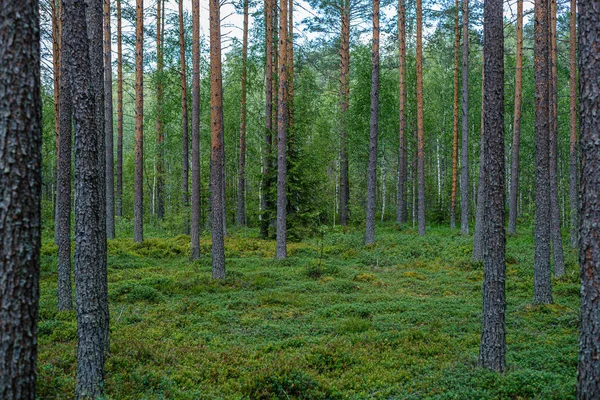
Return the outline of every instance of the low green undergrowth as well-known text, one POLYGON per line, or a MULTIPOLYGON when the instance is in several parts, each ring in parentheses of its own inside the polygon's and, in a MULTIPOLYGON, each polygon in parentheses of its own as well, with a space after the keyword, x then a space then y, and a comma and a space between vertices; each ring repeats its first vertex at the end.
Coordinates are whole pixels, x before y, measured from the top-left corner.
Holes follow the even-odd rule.
MULTIPOLYGON (((321 237, 289 245, 289 260, 276 262, 274 242, 256 239, 257 231, 235 230, 226 241, 228 279, 217 281, 211 280, 210 237, 202 237, 200 261, 189 262, 189 237, 182 235, 169 238, 150 238, 140 245, 125 237, 108 242, 108 271, 111 320, 111 352, 106 364, 108 397, 116 399, 367 399, 464 399, 575 398, 579 285, 575 251, 565 249, 567 275, 553 282, 555 305, 532 307, 533 247, 530 231, 507 239, 507 373, 500 375, 478 368, 483 265, 471 261, 472 239, 445 228, 430 228, 426 237, 419 237, 413 229, 398 230, 394 225, 380 225, 375 246, 364 247, 362 230, 328 231, 321 237)), ((39 335, 38 392, 41 399, 74 397, 76 365, 76 321, 75 312, 57 312, 55 247, 48 241, 43 245, 39 335)))

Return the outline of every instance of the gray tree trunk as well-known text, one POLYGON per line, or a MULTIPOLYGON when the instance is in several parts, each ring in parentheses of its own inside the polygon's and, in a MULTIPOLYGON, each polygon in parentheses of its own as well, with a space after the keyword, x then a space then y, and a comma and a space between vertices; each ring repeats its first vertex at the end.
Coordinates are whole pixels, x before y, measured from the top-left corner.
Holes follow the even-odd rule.
POLYGON ((273 61, 274 57, 273 34, 273 0, 264 0, 265 16, 266 45, 265 54, 265 130, 263 156, 263 169, 261 179, 261 188, 262 194, 260 208, 261 208, 260 223, 260 237, 264 239, 268 238, 269 232, 271 203, 270 199, 271 193, 271 177, 273 122, 273 61))
POLYGON ((135 77, 136 98, 135 105, 135 129, 136 133, 135 138, 135 167, 134 190, 134 242, 139 243, 143 242, 143 217, 144 213, 143 192, 143 88, 143 48, 144 32, 143 21, 144 17, 143 0, 136 0, 136 45, 135 68, 136 72, 135 77))
POLYGON ((193 61, 192 80, 192 126, 191 130, 192 138, 192 183, 191 206, 191 227, 190 231, 191 243, 191 259, 196 261, 200 256, 200 247, 199 243, 200 229, 200 188, 201 184, 200 179, 200 24, 199 17, 200 11, 199 0, 192 0, 192 57, 193 61))
POLYGON ((462 71, 462 147, 461 184, 461 232, 464 236, 469 234, 469 155, 468 96, 468 91, 469 41, 469 11, 468 0, 463 0, 463 30, 462 34, 463 38, 462 71))
POLYGON ((287 61, 286 63, 288 41, 287 36, 288 27, 287 6, 287 0, 280 0, 279 63, 278 69, 279 71, 278 125, 277 146, 278 147, 277 168, 278 172, 277 177, 277 202, 276 259, 285 259, 287 256, 287 114, 288 116, 286 98, 287 94, 288 84, 287 61))
POLYGON ((104 121, 106 154, 105 172, 106 200, 106 230, 107 238, 111 239, 115 238, 115 199, 114 186, 115 182, 114 175, 114 162, 113 129, 113 103, 112 80, 112 49, 110 0, 104 0, 104 91, 105 101, 104 109, 105 123, 104 121))
POLYGON ((41 233, 42 157, 42 132, 41 119, 42 113, 40 77, 40 48, 39 3, 34 0, 13 1, 9 0, 0 0, 0 20, 8 28, 0 30, 0 124, 0 200, 0 230, 2 237, 0 244, 0 323, 0 398, 9 400, 36 399, 37 330, 41 233))
POLYGON ((400 121, 399 131, 399 148, 398 171, 398 181, 397 204, 396 223, 400 225, 406 222, 407 207, 406 200, 407 165, 406 142, 406 85, 405 81, 406 61, 406 19, 405 4, 404 0, 399 0, 398 9, 398 23, 399 47, 399 63, 400 89, 399 123, 400 121))
POLYGON ((484 88, 484 102, 486 143, 484 147, 485 156, 484 173, 485 208, 484 227, 484 273, 483 296, 482 329, 479 366, 503 373, 506 366, 505 355, 506 351, 505 322, 506 301, 505 292, 505 245, 505 206, 504 177, 505 173, 504 156, 504 64, 503 0, 485 0, 484 7, 484 67, 485 71, 484 88))
POLYGON ((578 210, 579 206, 578 199, 578 167, 577 126, 577 94, 578 90, 577 85, 577 50, 576 5, 576 0, 571 0, 570 11, 569 43, 570 53, 569 77, 570 107, 570 168, 569 172, 570 182, 569 190, 570 200, 570 223, 571 227, 570 240, 571 246, 575 249, 578 245, 579 217, 578 210))
POLYGON ((477 192, 476 217, 476 222, 475 227, 472 259, 475 261, 483 261, 484 231, 483 224, 484 220, 485 204, 485 197, 484 184, 485 172, 484 168, 485 162, 485 150, 484 152, 485 142, 484 109, 484 94, 485 72, 485 68, 482 68, 482 103, 481 116, 480 149, 479 172, 479 180, 477 192))
POLYGON ((425 210, 425 179, 424 144, 424 122, 423 99, 423 83, 422 60, 422 0, 416 0, 416 73, 417 121, 417 132, 418 140, 417 147, 418 203, 418 229, 419 235, 425 235, 426 231, 425 210))

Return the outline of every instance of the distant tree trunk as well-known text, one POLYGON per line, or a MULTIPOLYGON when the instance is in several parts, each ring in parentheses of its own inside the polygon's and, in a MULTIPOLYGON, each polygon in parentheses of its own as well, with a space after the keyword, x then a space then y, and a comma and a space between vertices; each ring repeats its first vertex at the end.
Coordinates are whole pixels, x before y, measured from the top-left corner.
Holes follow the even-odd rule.
POLYGON ((119 218, 123 216, 122 209, 123 167, 123 73, 122 69, 123 65, 122 40, 121 2, 120 0, 117 0, 117 32, 118 54, 118 74, 117 93, 118 97, 117 102, 117 112, 118 116, 117 131, 117 164, 116 168, 117 172, 116 193, 116 214, 119 218))
POLYGON ((464 236, 469 234, 469 177, 469 137, 468 114, 468 88, 469 44, 469 11, 468 0, 463 0, 463 35, 462 74, 462 143, 461 188, 461 232, 464 236))
MULTIPOLYGON (((58 186, 58 166, 60 134, 60 80, 61 64, 60 60, 61 54, 61 8, 61 0, 51 0, 50 3, 52 15, 52 37, 53 67, 54 89, 53 87, 54 103, 54 117, 55 129, 56 151, 56 177, 58 186)), ((55 220, 54 233, 54 242, 58 245, 59 238, 57 224, 58 226, 58 187, 55 194, 54 215, 55 220)))
MULTIPOLYGON (((87 6, 75 0, 65 0, 65 26, 67 37, 68 56, 67 60, 71 85, 74 127, 75 167, 75 274, 78 335, 78 352, 76 398, 93 398, 102 396, 104 388, 104 371, 106 335, 108 326, 104 321, 104 312, 107 296, 102 269, 106 269, 106 239, 104 185, 104 162, 99 162, 103 157, 105 133, 102 127, 103 117, 98 111, 98 96, 96 92, 103 93, 103 88, 94 81, 94 69, 102 69, 102 64, 94 67, 93 63, 98 56, 94 40, 100 41, 100 60, 102 56, 102 36, 93 33, 97 28, 98 21, 102 27, 102 3, 87 6), (99 10, 94 9, 99 4, 99 10)), ((101 110, 104 102, 99 103, 101 110)))
POLYGON ((247 115, 246 98, 247 74, 247 61, 248 39, 248 0, 244 0, 244 13, 243 34, 242 57, 242 70, 241 91, 240 146, 238 181, 238 191, 236 223, 241 226, 246 226, 246 205, 245 201, 246 191, 246 177, 245 173, 246 155, 246 119, 247 115))
POLYGON ((143 33, 143 20, 144 16, 143 11, 143 0, 136 0, 136 80, 135 84, 136 92, 135 119, 136 140, 135 143, 135 169, 134 192, 134 241, 140 244, 143 240, 143 216, 144 212, 143 197, 143 33))
POLYGON ((578 246, 579 217, 578 212, 579 205, 578 200, 578 168, 577 157, 578 155, 577 140, 577 53, 576 45, 577 41, 576 12, 576 0, 571 0, 569 36, 570 57, 569 70, 570 114, 570 168, 569 172, 570 182, 570 223, 571 227, 570 240, 571 246, 575 248, 578 246))
POLYGON ((210 0, 209 4, 210 22, 210 84, 211 106, 211 168, 210 172, 212 221, 212 274, 214 279, 224 279, 226 275, 225 262, 223 221, 225 205, 223 195, 224 176, 223 169, 224 152, 223 141, 223 111, 222 88, 221 57, 220 8, 220 0, 210 0))
POLYGON ((278 128, 277 143, 278 151, 277 166, 278 170, 277 179, 277 224, 276 247, 276 259, 283 259, 287 257, 287 159, 287 101, 286 97, 288 86, 287 65, 286 61, 287 53, 288 20, 287 5, 287 0, 280 0, 280 7, 279 46, 279 74, 278 78, 279 82, 278 115, 278 128))
POLYGON ((535 151, 536 155, 535 178, 536 193, 535 198, 535 222, 534 243, 535 247, 534 268, 534 303, 552 303, 551 273, 550 266, 550 196, 549 155, 549 90, 548 86, 549 82, 549 40, 550 35, 549 22, 549 0, 535 0, 535 25, 534 34, 535 44, 534 48, 535 58, 535 151))
POLYGON ((36 381, 37 333, 41 232, 42 162, 42 110, 40 76, 40 43, 39 2, 34 0, 13 1, 9 0, 0 0, 0 21, 11 29, 0 29, 0 91, 3 95, 0 105, 0 199, 0 230, 3 236, 0 245, 0 340, 0 399, 36 399, 36 381))
POLYGON ((458 166, 458 141, 459 119, 458 111, 459 93, 459 49, 460 45, 459 16, 459 0, 455 0, 456 13, 455 18, 455 27, 454 31, 455 35, 454 52, 454 77, 453 124, 453 138, 452 161, 451 213, 450 224, 451 229, 456 229, 456 207, 458 166))
POLYGON ((185 216, 185 232, 189 232, 188 206, 189 202, 189 153, 188 116, 187 93, 187 80, 186 67, 185 44, 184 18, 183 9, 183 0, 179 0, 179 34, 181 73, 182 114, 182 203, 185 216))
POLYGON ((425 235, 426 231, 425 220, 425 198, 424 145, 423 86, 422 61, 422 0, 416 0, 416 72, 417 76, 416 80, 417 114, 417 131, 418 141, 417 148, 418 170, 418 227, 419 235, 425 235))
POLYGON ((516 234, 517 205, 519 173, 519 158, 521 119, 522 91, 523 53, 523 0, 517 0, 516 48, 516 66, 514 111, 513 132, 512 157, 511 178, 509 209, 508 234, 516 234))
POLYGON ((200 256, 199 238, 200 232, 200 188, 201 184, 200 179, 200 18, 200 9, 199 0, 192 0, 192 55, 193 61, 192 84, 192 185, 191 208, 191 259, 196 261, 200 256))
POLYGON ((112 85, 112 50, 111 21, 110 0, 104 0, 104 76, 105 114, 105 124, 106 169, 105 173, 106 199, 106 234, 108 239, 115 239, 115 213, 114 172, 113 122, 113 108, 112 85))
POLYGON ((600 83, 600 60, 598 56, 598 39, 600 35, 600 2, 596 0, 579 0, 579 41, 580 107, 580 146, 581 156, 580 250, 581 304, 581 318, 577 392, 579 399, 600 399, 600 360, 597 356, 600 352, 600 315, 598 311, 598 299, 600 295, 600 216, 600 83))
POLYGON ((164 7, 163 0, 157 0, 157 34, 156 38, 157 48, 157 69, 156 73, 157 77, 156 84, 157 109, 156 126, 157 135, 156 138, 156 179, 157 219, 164 219, 164 177, 165 173, 164 168, 164 142, 165 138, 164 133, 163 113, 164 93, 163 85, 164 55, 164 49, 163 38, 164 34, 162 30, 164 23, 164 7))
POLYGON ((475 261, 482 261, 484 254, 484 226, 485 200, 484 182, 485 174, 484 166, 485 164, 485 153, 484 149, 485 145, 485 134, 484 117, 485 113, 484 104, 484 95, 485 69, 482 64, 482 83, 481 87, 482 99, 481 103, 480 142, 480 155, 479 178, 479 183, 477 193, 476 220, 474 236, 474 241, 472 259, 475 261))
POLYGON ((279 37, 279 9, 277 0, 273 0, 272 24, 273 26, 273 70, 272 74, 273 80, 272 120, 271 125, 273 130, 272 141, 272 152, 271 163, 270 188, 271 186, 269 204, 270 208, 269 213, 269 229, 271 232, 271 237, 274 231, 276 237, 277 209, 277 186, 278 172, 277 161, 278 129, 279 85, 279 47, 278 43, 279 37))
MULTIPOLYGON (((55 228, 58 235, 58 310, 73 310, 71 275, 71 177, 72 151, 72 112, 71 93, 67 63, 60 63, 60 90, 62 94, 60 98, 60 116, 59 147, 57 165, 57 206, 56 210, 57 216, 57 224, 55 228)), ((67 50, 66 35, 62 31, 61 36, 61 59, 67 59, 67 50)), ((60 19, 64 21, 64 9, 62 6, 60 19)))
POLYGON ((479 366, 503 373, 506 366, 505 312, 506 308, 505 287, 506 263, 505 250, 505 205, 504 182, 505 169, 504 160, 504 70, 503 0, 485 0, 484 7, 484 67, 485 71, 484 90, 485 133, 486 139, 484 150, 485 154, 484 175, 485 207, 484 230, 484 273, 483 296, 482 329, 479 366))
POLYGON ((273 60, 274 56, 273 37, 273 16, 274 0, 265 0, 264 4, 265 12, 266 45, 265 52, 266 59, 265 64, 266 86, 265 114, 266 119, 264 143, 263 166, 261 186, 262 191, 261 206, 260 231, 260 237, 264 239, 268 237, 269 226, 270 222, 270 212, 271 207, 270 202, 271 180, 271 157, 273 124, 273 60))
POLYGON ((373 21, 372 42, 372 70, 370 119, 369 161, 367 175, 367 199, 366 224, 365 245, 373 244, 375 240, 375 222, 376 200, 377 174, 377 155, 378 123, 379 101, 379 59, 380 61, 379 46, 380 29, 379 20, 379 0, 374 0, 372 17, 373 21))
POLYGON ((549 162, 550 169, 549 171, 550 185, 550 215, 551 221, 550 230, 554 260, 554 273, 557 278, 565 274, 565 270, 561 231, 560 208, 558 194, 558 130, 557 107, 557 55, 556 32, 556 0, 550 0, 550 33, 549 50, 550 54, 549 61, 549 73, 550 77, 549 88, 549 162))
POLYGON ((397 224, 402 224, 406 222, 406 212, 407 208, 406 199, 407 166, 406 137, 406 84, 405 80, 406 68, 406 21, 405 0, 399 0, 398 5, 398 23, 399 45, 399 78, 400 82, 399 107, 400 114, 399 119, 400 124, 399 129, 399 149, 398 172, 397 212, 396 219, 397 224))
POLYGON ((293 37, 293 4, 294 0, 289 0, 288 9, 288 15, 289 25, 288 29, 287 58, 288 86, 286 94, 288 121, 287 119, 288 127, 288 147, 289 157, 288 164, 293 159, 294 151, 294 137, 293 133, 294 119, 294 108, 293 104, 294 96, 294 60, 293 37))
POLYGON ((348 129, 349 89, 350 37, 350 7, 349 0, 342 0, 341 14, 340 55, 340 224, 345 227, 348 223, 349 212, 348 208, 349 202, 349 186, 348 173, 349 169, 348 152, 348 129))

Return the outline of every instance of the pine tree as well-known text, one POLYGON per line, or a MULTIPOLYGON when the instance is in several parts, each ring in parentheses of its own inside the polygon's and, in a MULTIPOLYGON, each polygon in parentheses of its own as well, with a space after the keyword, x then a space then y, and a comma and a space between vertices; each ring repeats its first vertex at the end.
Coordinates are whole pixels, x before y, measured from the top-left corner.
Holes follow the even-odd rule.
POLYGON ((143 103, 143 37, 144 31, 143 24, 144 20, 143 0, 136 0, 136 41, 135 74, 136 78, 135 87, 136 94, 135 115, 135 169, 134 192, 134 241, 140 244, 143 240, 143 217, 144 213, 143 194, 143 103))
POLYGON ((577 51, 576 0, 571 0, 570 11, 569 40, 569 46, 570 50, 569 57, 569 69, 570 127, 570 167, 569 172, 570 218, 570 223, 571 227, 570 236, 570 242, 572 247, 576 248, 578 245, 579 217, 578 210, 579 206, 578 197, 578 164, 577 160, 578 154, 577 131, 577 51))
POLYGON ((424 146, 424 122, 423 99, 423 73, 422 56, 423 52, 422 39, 422 0, 416 0, 416 75, 417 73, 416 84, 417 112, 417 138, 418 136, 417 151, 418 199, 418 227, 419 235, 425 235, 426 231, 425 220, 425 177, 424 146))
POLYGON ((469 148, 468 103, 468 69, 469 65, 468 61, 469 57, 469 13, 468 0, 463 0, 463 31, 462 35, 463 39, 462 70, 462 144, 461 148, 462 152, 461 179, 461 233, 466 236, 469 232, 469 148))
POLYGON ((103 16, 104 24, 104 90, 105 102, 104 106, 105 116, 105 120, 104 124, 105 130, 106 161, 105 166, 106 208, 106 234, 108 239, 115 239, 115 213, 114 172, 114 157, 113 134, 113 108, 112 75, 112 48, 111 25, 111 15, 110 0, 104 0, 104 12, 103 16))
POLYGON ((200 19, 200 9, 199 0, 192 0, 192 54, 193 62, 192 85, 192 177, 191 214, 191 259, 194 260, 200 257, 199 237, 200 233, 200 129, 200 19))
POLYGON ((179 22, 179 42, 180 52, 181 74, 182 119, 182 205, 186 216, 184 226, 184 231, 188 234, 190 229, 189 222, 187 218, 189 199, 189 129, 187 97, 187 84, 186 63, 185 40, 183 4, 183 0, 178 0, 179 22))
POLYGON ((455 38, 454 43, 454 72, 453 87, 454 91, 453 104, 453 136, 452 159, 452 178, 451 201, 451 208, 450 225, 451 229, 456 229, 456 205, 457 189, 458 167, 458 141, 459 119, 458 111, 459 93, 459 49, 460 45, 459 22, 459 0, 455 0, 455 5, 456 11, 454 33, 455 38))
POLYGON ((236 221, 238 225, 242 226, 246 224, 246 205, 245 201, 246 193, 246 177, 245 173, 246 161, 246 150, 247 110, 247 64, 248 42, 248 0, 243 0, 243 13, 244 17, 243 28, 242 63, 241 94, 240 107, 241 111, 240 122, 240 151, 239 160, 238 183, 238 193, 236 221))
POLYGON ((398 171, 398 183, 396 223, 402 225, 406 220, 406 212, 407 208, 406 199, 407 169, 406 130, 406 83, 405 79, 406 71, 406 12, 404 0, 398 0, 398 18, 399 52, 399 113, 399 148, 398 171))
POLYGON ((123 62, 122 39, 121 0, 117 0, 117 51, 118 55, 117 78, 117 144, 116 189, 116 214, 119 218, 123 216, 122 208, 123 198, 122 200, 123 177, 123 62))

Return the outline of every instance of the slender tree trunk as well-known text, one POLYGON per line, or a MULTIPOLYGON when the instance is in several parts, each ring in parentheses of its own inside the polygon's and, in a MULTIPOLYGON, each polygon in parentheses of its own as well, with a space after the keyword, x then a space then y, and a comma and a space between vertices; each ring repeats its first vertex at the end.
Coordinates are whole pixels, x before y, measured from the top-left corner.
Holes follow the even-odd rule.
POLYGON ((416 72, 417 76, 416 80, 417 114, 417 133, 418 139, 417 148, 418 170, 418 227, 419 235, 425 235, 426 231, 425 220, 425 175, 424 168, 425 164, 424 159, 424 127, 423 94, 422 54, 422 0, 416 0, 416 72))
POLYGON ((580 107, 581 190, 580 213, 581 218, 580 233, 581 318, 577 393, 579 399, 600 399, 600 360, 598 356, 600 349, 600 315, 598 311, 598 299, 600 295, 600 216, 600 83, 600 60, 598 56, 598 42, 600 35, 600 0, 579 0, 579 41, 580 107))
POLYGON ((400 225, 406 222, 406 212, 407 208, 406 199, 407 166, 406 137, 406 84, 405 80, 406 68, 406 21, 405 0, 399 0, 398 5, 398 23, 399 45, 399 81, 400 79, 399 108, 400 113, 399 118, 400 126, 399 143, 398 178, 397 207, 396 223, 400 225))
POLYGON ((269 212, 271 208, 270 202, 271 180, 271 157, 273 126, 273 57, 274 53, 273 40, 273 16, 274 0, 265 0, 264 4, 265 12, 266 46, 265 50, 266 62, 265 60, 266 90, 265 113, 266 118, 264 144, 263 167, 261 186, 262 192, 261 207, 260 230, 260 237, 264 239, 268 237, 269 226, 271 217, 269 212))
POLYGON ((118 65, 117 102, 117 121, 117 164, 116 168, 117 172, 116 183, 116 214, 118 218, 123 216, 122 207, 123 170, 123 73, 122 69, 123 65, 122 40, 121 2, 120 0, 117 0, 117 33, 118 55, 118 65))
POLYGON ((550 216, 552 248, 554 259, 554 273, 557 278, 565 274, 564 258, 562 242, 560 213, 558 193, 558 133, 557 104, 557 65, 556 22, 556 0, 550 0, 550 39, 549 44, 550 60, 549 71, 550 76, 549 89, 549 160, 550 168, 549 172, 550 184, 550 216))
POLYGON ((105 350, 107 325, 104 320, 104 314, 106 297, 103 271, 106 267, 106 239, 104 185, 104 162, 99 162, 103 157, 105 134, 103 127, 103 114, 97 113, 98 103, 103 110, 103 102, 99 102, 97 91, 103 93, 103 86, 94 81, 95 68, 102 69, 102 64, 94 67, 93 63, 102 53, 102 36, 96 33, 98 21, 102 27, 102 3, 98 2, 101 10, 96 10, 94 5, 85 5, 74 0, 65 0, 65 26, 67 37, 68 56, 67 60, 71 85, 74 127, 75 165, 75 274, 78 333, 78 352, 76 398, 94 398, 103 396, 105 350), (100 42, 100 54, 95 54, 97 45, 96 40, 100 42))
POLYGON ((3 95, 0 104, 0 199, 0 230, 3 236, 0 245, 0 340, 0 398, 10 400, 36 399, 36 381, 37 333, 41 232, 42 161, 42 110, 40 76, 40 39, 39 2, 34 0, 13 1, 9 0, 0 0, 0 21, 11 29, 0 29, 0 91, 3 95))
POLYGON ((246 226, 246 205, 245 201, 246 191, 246 177, 245 173, 246 157, 246 120, 247 116, 246 99, 247 73, 248 28, 248 0, 244 0, 244 12, 243 35, 242 58, 242 69, 241 96, 240 147, 238 182, 238 191, 236 223, 241 226, 246 226))
POLYGON ((293 37, 293 4, 294 0, 289 0, 288 9, 288 19, 289 21, 287 43, 287 61, 288 85, 286 95, 288 119, 287 121, 288 127, 288 163, 293 160, 294 152, 294 131, 293 133, 294 119, 293 117, 294 113, 294 60, 293 37))
POLYGON ((379 40, 380 35, 379 14, 379 0, 374 0, 372 17, 373 21, 372 52, 372 69, 370 119, 369 161, 367 175, 367 199, 365 245, 373 244, 375 240, 375 222, 376 200, 377 174, 378 119, 379 105, 379 71, 380 67, 379 40))
POLYGON ((341 16, 340 55, 340 225, 347 226, 349 217, 349 182, 348 173, 349 169, 348 150, 348 127, 349 91, 350 35, 350 7, 349 0, 342 0, 341 16))
POLYGON ((484 7, 484 67, 485 71, 484 90, 485 133, 486 139, 484 150, 485 155, 484 174, 485 207, 484 230, 484 273, 483 296, 482 329, 479 366, 503 373, 506 366, 505 312, 506 308, 505 285, 505 246, 505 206, 504 177, 505 173, 504 146, 504 64, 503 7, 503 0, 485 0, 484 7))
POLYGON ((135 149, 135 170, 134 193, 134 241, 140 244, 143 240, 143 216, 144 212, 143 197, 143 32, 143 0, 136 0, 136 80, 135 84, 136 92, 135 117, 135 128, 136 132, 135 149))
POLYGON ((276 259, 283 259, 287 257, 287 147, 287 102, 286 96, 288 87, 287 64, 286 60, 287 54, 288 19, 287 6, 287 0, 280 0, 280 7, 279 46, 279 88, 278 92, 279 96, 278 101, 278 131, 277 140, 278 154, 277 167, 278 171, 277 178, 277 224, 276 247, 276 259))
POLYGON ((183 0, 179 0, 179 37, 180 51, 181 73, 182 116, 182 203, 185 216, 184 230, 188 234, 190 229, 188 216, 189 192, 189 142, 188 129, 189 125, 188 120, 187 89, 186 59, 185 52, 185 36, 184 25, 183 0))
POLYGON ((106 234, 108 239, 115 239, 115 213, 114 172, 113 122, 112 71, 112 48, 110 0, 104 0, 104 70, 105 122, 106 169, 105 173, 106 199, 106 234))
POLYGON ((578 155, 577 138, 577 50, 576 45, 577 41, 576 12, 576 0, 571 0, 569 39, 570 55, 569 72, 570 110, 570 169, 569 173, 570 181, 569 191, 570 197, 570 223, 571 227, 570 240, 571 246, 575 248, 578 246, 579 215, 578 210, 579 206, 578 201, 578 164, 577 159, 578 155))
POLYGON ((163 0, 157 0, 157 34, 156 38, 157 48, 157 69, 156 73, 157 77, 156 84, 157 109, 156 128, 157 133, 156 140, 156 194, 157 206, 156 210, 158 219, 163 219, 165 210, 164 199, 164 179, 165 175, 164 166, 164 142, 165 138, 164 133, 163 113, 164 93, 163 85, 164 55, 164 49, 163 38, 164 34, 162 29, 164 24, 164 7, 163 0))
POLYGON ((521 122, 522 88, 523 58, 523 0, 517 0, 517 7, 516 42, 516 66, 514 111, 513 132, 512 159, 509 210, 508 234, 516 234, 517 206, 518 187, 519 177, 519 152, 520 144, 521 122))
POLYGON ((536 188, 535 203, 535 230, 534 235, 535 243, 534 272, 534 303, 552 303, 551 273, 550 266, 550 198, 549 153, 549 97, 549 40, 550 35, 549 22, 549 0, 535 0, 535 23, 534 32, 535 44, 534 48, 535 56, 535 145, 536 153, 535 184, 536 188))
POLYGON ((485 130, 484 117, 485 113, 484 104, 484 95, 485 69, 482 64, 482 83, 481 87, 482 99, 481 103, 480 142, 480 148, 479 183, 477 193, 476 218, 474 237, 473 253, 472 258, 475 261, 483 261, 484 251, 484 228, 485 198, 485 193, 484 189, 485 185, 485 154, 484 150, 485 144, 485 130))
POLYGON ((456 13, 455 18, 455 27, 454 31, 455 35, 454 52, 454 79, 453 122, 453 138, 452 161, 452 178, 451 201, 451 212, 450 225, 451 229, 456 229, 456 206, 457 188, 458 166, 458 142, 459 120, 458 108, 459 96, 459 49, 460 45, 459 16, 459 0, 455 0, 456 13))
POLYGON ((194 260, 200 257, 199 237, 200 233, 200 132, 200 9, 199 0, 192 0, 192 54, 193 62, 192 85, 192 177, 191 216, 191 259, 194 260))
MULTIPOLYGON (((58 187, 58 166, 60 134, 60 97, 61 47, 61 39, 62 35, 61 30, 61 0, 50 0, 52 16, 52 37, 53 67, 54 89, 53 87, 54 103, 54 117, 55 129, 56 151, 56 183, 58 187)), ((57 224, 58 226, 58 188, 57 186, 54 208, 55 213, 54 216, 55 220, 54 235, 54 242, 58 245, 59 238, 57 224)))
POLYGON ((461 188, 461 232, 464 236, 469 234, 469 177, 469 137, 468 114, 468 83, 469 51, 469 11, 468 0, 463 0, 463 35, 462 74, 462 143, 461 188))
MULTIPOLYGON (((60 79, 59 83, 62 96, 60 96, 60 110, 59 157, 57 161, 57 209, 57 225, 55 229, 58 234, 58 310, 73 310, 71 275, 71 182, 72 146, 72 114, 71 91, 69 82, 68 67, 66 63, 60 63, 60 79)), ((67 50, 66 35, 61 32, 61 59, 67 59, 67 50)), ((64 8, 61 6, 61 20, 64 20, 64 8)))
POLYGON ((211 117, 211 167, 210 176, 211 190, 212 226, 212 274, 214 279, 224 279, 226 275, 225 264, 223 221, 225 205, 223 195, 224 176, 223 169, 224 152, 223 141, 223 112, 222 89, 221 58, 220 9, 219 0, 210 0, 209 4, 210 16, 210 71, 211 117))

